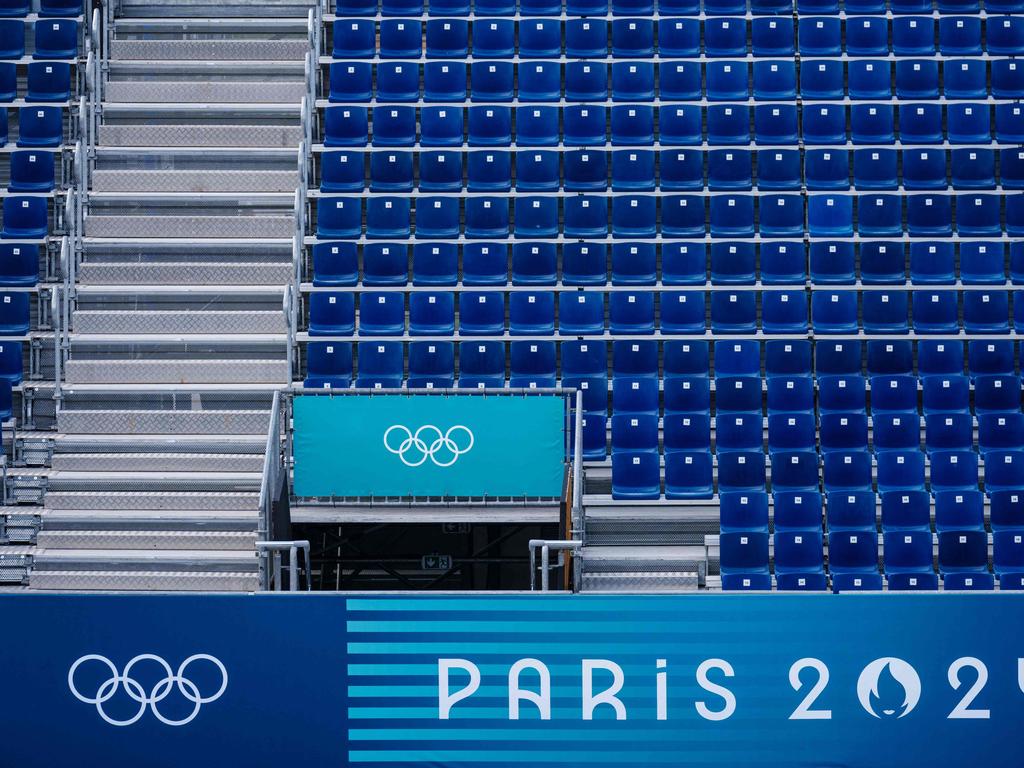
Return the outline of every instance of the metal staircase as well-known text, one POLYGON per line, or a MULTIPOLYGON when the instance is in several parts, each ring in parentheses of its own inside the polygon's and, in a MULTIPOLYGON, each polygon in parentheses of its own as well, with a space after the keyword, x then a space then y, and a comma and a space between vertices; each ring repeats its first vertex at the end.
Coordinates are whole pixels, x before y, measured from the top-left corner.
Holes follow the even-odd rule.
POLYGON ((50 468, 40 470, 46 489, 30 582, 31 589, 255 590, 261 585, 256 543, 261 536, 268 489, 261 487, 274 391, 291 383, 297 210, 312 34, 312 2, 121 2, 104 4, 101 69, 92 94, 91 147, 84 202, 83 229, 69 287, 70 320, 64 332, 65 361, 50 468))

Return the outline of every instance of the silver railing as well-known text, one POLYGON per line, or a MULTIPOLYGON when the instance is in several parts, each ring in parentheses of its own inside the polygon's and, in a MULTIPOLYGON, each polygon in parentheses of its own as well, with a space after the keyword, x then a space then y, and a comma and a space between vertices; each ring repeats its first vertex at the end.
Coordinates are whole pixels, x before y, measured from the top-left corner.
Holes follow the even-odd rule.
MULTIPOLYGON (((548 592, 550 587, 550 574, 551 570, 565 567, 565 553, 569 551, 578 551, 582 546, 582 542, 575 540, 554 540, 530 539, 529 544, 530 590, 536 592, 537 570, 537 551, 540 550, 540 575, 541 591, 548 592), (557 552, 557 558, 553 565, 550 561, 550 554, 553 550, 557 552)), ((574 591, 578 588, 574 582, 574 591)))
POLYGON ((299 550, 303 553, 302 570, 305 576, 306 592, 311 590, 310 544, 308 540, 296 540, 294 541, 257 541, 256 546, 261 562, 261 569, 268 572, 267 584, 263 588, 268 591, 284 591, 284 584, 282 578, 282 557, 286 551, 288 555, 288 591, 299 591, 299 550))
MULTIPOLYGON (((272 526, 274 505, 278 498, 284 476, 284 462, 282 434, 283 421, 281 416, 282 404, 280 392, 274 391, 265 446, 265 453, 259 497, 260 528, 257 535, 264 544, 273 536, 272 526)), ((261 588, 268 589, 268 575, 266 557, 260 556, 260 578, 261 588)))

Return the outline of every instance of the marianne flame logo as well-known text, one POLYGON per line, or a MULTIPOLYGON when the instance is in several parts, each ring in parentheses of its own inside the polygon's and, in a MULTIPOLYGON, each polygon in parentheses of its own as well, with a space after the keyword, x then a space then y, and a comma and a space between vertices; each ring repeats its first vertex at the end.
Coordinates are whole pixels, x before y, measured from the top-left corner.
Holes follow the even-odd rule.
POLYGON ((861 705, 868 713, 877 718, 901 718, 909 714, 919 702, 921 693, 921 682, 918 674, 912 666, 904 660, 893 657, 883 657, 873 661, 864 668, 857 681, 857 694, 861 705))

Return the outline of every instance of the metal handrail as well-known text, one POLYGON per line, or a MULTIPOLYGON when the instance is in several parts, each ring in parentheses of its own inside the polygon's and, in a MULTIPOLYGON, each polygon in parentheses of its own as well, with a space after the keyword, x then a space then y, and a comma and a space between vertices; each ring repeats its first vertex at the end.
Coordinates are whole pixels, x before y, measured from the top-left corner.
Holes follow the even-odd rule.
MULTIPOLYGON (((281 440, 280 436, 281 428, 281 396, 279 391, 274 391, 265 447, 265 452, 259 496, 260 526, 259 536, 262 541, 271 536, 271 524, 275 493, 279 485, 282 469, 281 440)), ((262 588, 267 588, 267 575, 265 562, 261 559, 260 568, 260 580, 262 588)))
POLYGON ((272 563, 271 575, 266 585, 267 590, 273 585, 274 591, 282 591, 281 570, 281 556, 284 551, 289 552, 289 591, 298 591, 299 576, 298 557, 298 550, 302 551, 304 556, 303 569, 305 573, 306 591, 311 591, 311 579, 310 544, 308 540, 296 540, 294 541, 256 541, 256 548, 261 558, 261 562, 266 569, 265 560, 270 559, 272 563))
POLYGON ((530 578, 530 591, 536 591, 536 550, 541 549, 541 591, 549 592, 550 570, 554 567, 561 567, 565 564, 563 552, 568 551, 576 551, 582 547, 582 542, 575 540, 554 540, 530 539, 529 544, 530 578), (550 565, 550 552, 553 550, 558 552, 558 557, 554 566, 550 565))

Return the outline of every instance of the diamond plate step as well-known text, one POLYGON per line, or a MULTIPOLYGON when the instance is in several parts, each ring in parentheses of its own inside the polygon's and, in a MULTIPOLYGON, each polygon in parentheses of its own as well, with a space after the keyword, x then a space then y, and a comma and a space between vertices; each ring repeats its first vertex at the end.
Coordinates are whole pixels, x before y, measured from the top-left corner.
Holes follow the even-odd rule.
POLYGON ((692 572, 700 570, 705 562, 705 546, 701 545, 622 546, 585 546, 580 551, 584 572, 607 573, 614 572, 637 573, 692 572))
POLYGON ((694 591, 699 589, 699 574, 695 572, 601 573, 601 572, 583 574, 582 592, 625 593, 668 593, 694 591))
POLYGON ((283 285, 291 281, 293 268, 290 263, 87 263, 81 265, 78 270, 79 283, 93 285, 137 285, 179 284, 190 285, 202 284, 221 285, 283 285))
POLYGON ((269 103, 276 104, 301 101, 305 93, 305 84, 300 81, 269 82, 229 81, 166 81, 162 80, 142 81, 130 81, 112 80, 104 91, 105 100, 112 102, 143 103, 269 103))
POLYGON ((258 529, 260 522, 259 512, 255 510, 149 510, 129 509, 125 510, 57 509, 46 508, 39 511, 38 518, 32 518, 36 528, 41 523, 49 530, 177 530, 243 531, 250 532, 258 529))
POLYGON ((147 434, 240 434, 265 435, 269 422, 269 415, 266 411, 252 410, 60 410, 57 418, 58 430, 66 433, 147 434))
POLYGON ((132 169, 104 170, 100 169, 93 172, 93 191, 98 192, 292 192, 299 186, 298 171, 270 170, 144 170, 132 169))
POLYGON ((162 215, 145 216, 129 215, 92 215, 85 218, 85 234, 89 237, 132 238, 287 238, 292 236, 295 218, 291 215, 188 216, 162 215))
POLYGON ((117 492, 131 490, 150 492, 161 491, 231 491, 236 492, 259 491, 262 478, 261 472, 215 472, 123 471, 98 472, 94 471, 67 471, 49 470, 47 474, 47 495, 63 491, 81 491, 85 490, 108 491, 112 490, 117 492))
POLYGON ((309 49, 308 41, 304 38, 300 40, 255 40, 247 39, 225 40, 112 40, 110 48, 110 59, 147 60, 189 60, 193 61, 218 60, 302 60, 309 49))
POLYGON ((48 509, 85 510, 223 510, 256 511, 259 506, 259 492, 186 492, 134 491, 130 492, 108 491, 62 491, 46 493, 46 505, 48 509))
POLYGON ((98 591, 102 590, 131 591, 200 591, 223 592, 251 592, 259 589, 258 575, 243 572, 239 573, 155 571, 148 572, 128 571, 34 571, 31 576, 29 588, 40 590, 79 590, 98 591))
POLYGON ((208 311, 199 309, 190 311, 149 310, 141 311, 119 310, 79 310, 74 313, 73 327, 77 334, 115 334, 119 333, 156 334, 248 334, 283 333, 287 331, 287 324, 282 311, 208 311))
POLYGON ((252 552, 255 548, 256 532, 182 531, 165 530, 161 531, 104 530, 94 531, 51 531, 44 527, 37 537, 37 547, 47 549, 183 550, 238 550, 252 552))
POLYGON ((188 146, 201 147, 297 147, 304 137, 303 129, 297 125, 131 125, 101 125, 99 129, 99 144, 106 146, 125 146, 164 147, 188 146))
POLYGON ((78 454, 56 454, 53 459, 52 468, 56 470, 73 471, 118 471, 221 472, 262 472, 264 459, 261 455, 247 454, 181 453, 177 454, 157 453, 82 453, 78 454))
POLYGON ((121 383, 260 383, 283 385, 291 381, 287 360, 132 360, 68 360, 66 368, 66 380, 68 384, 102 383, 106 384, 121 383))

